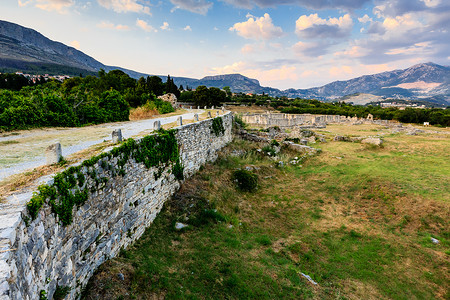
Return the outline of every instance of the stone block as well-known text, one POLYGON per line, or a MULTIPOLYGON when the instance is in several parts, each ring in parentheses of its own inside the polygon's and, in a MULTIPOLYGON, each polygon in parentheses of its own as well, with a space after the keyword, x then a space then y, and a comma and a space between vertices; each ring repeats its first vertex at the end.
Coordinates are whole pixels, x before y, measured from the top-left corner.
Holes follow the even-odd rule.
POLYGON ((123 138, 122 137, 122 133, 121 129, 115 129, 112 133, 112 141, 114 144, 117 143, 122 142, 123 138))
POLYGON ((179 116, 177 119, 177 126, 182 126, 183 125, 182 120, 182 116, 179 116))
POLYGON ((155 121, 153 124, 153 128, 156 132, 157 131, 161 129, 161 122, 159 121, 155 121))
POLYGON ((61 145, 58 141, 57 143, 51 145, 47 147, 45 152, 46 160, 47 165, 50 165, 55 164, 60 162, 62 158, 62 152, 61 145))

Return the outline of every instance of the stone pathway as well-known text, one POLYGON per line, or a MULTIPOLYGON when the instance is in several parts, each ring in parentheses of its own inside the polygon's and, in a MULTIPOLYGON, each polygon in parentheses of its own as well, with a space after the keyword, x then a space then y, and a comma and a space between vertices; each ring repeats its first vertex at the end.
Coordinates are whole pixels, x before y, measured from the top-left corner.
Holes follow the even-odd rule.
MULTIPOLYGON (((12 175, 21 173, 30 169, 45 165, 45 149, 53 143, 60 142, 62 147, 62 155, 65 157, 82 150, 103 142, 112 140, 111 134, 114 129, 122 129, 122 134, 124 139, 147 134, 153 130, 153 123, 158 120, 162 125, 175 122, 180 115, 156 118, 136 121, 109 123, 91 126, 76 128, 51 128, 37 129, 7 133, 0 137, 0 182, 12 175)), ((181 115, 184 120, 193 119, 195 113, 200 115, 204 110, 191 110, 190 112, 181 115)))

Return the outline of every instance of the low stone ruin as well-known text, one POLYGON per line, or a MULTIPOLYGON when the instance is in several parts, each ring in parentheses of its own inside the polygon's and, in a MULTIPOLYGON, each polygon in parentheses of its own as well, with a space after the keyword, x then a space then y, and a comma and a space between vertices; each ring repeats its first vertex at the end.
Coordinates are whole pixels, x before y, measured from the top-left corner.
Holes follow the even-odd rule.
POLYGON ((177 107, 177 99, 176 95, 172 93, 169 93, 167 94, 156 97, 164 101, 170 102, 173 108, 176 109, 177 107))

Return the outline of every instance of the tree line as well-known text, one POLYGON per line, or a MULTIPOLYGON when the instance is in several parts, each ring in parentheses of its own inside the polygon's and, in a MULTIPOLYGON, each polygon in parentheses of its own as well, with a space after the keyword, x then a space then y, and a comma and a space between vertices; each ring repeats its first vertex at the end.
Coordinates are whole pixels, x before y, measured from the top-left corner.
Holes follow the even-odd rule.
POLYGON ((317 114, 338 115, 363 117, 367 117, 368 114, 372 114, 376 119, 391 120, 396 120, 405 123, 419 123, 428 122, 432 125, 446 126, 450 126, 450 109, 430 108, 425 109, 409 108, 402 110, 393 107, 385 108, 375 105, 370 105, 364 106, 341 102, 328 103, 316 100, 298 99, 290 101, 283 99, 279 99, 271 102, 271 106, 276 108, 284 113, 304 114, 303 113, 317 114))
POLYGON ((157 76, 142 77, 138 80, 133 79, 122 71, 118 70, 107 72, 100 70, 98 76, 77 77, 66 79, 63 83, 53 80, 37 85, 23 85, 20 89, 4 86, 0 87, 0 129, 5 130, 23 129, 39 127, 56 126, 69 127, 129 120, 130 108, 141 106, 145 104, 156 108, 161 112, 169 112, 174 110, 169 103, 155 98, 167 92, 171 92, 177 95, 181 94, 169 75, 165 83, 157 76))

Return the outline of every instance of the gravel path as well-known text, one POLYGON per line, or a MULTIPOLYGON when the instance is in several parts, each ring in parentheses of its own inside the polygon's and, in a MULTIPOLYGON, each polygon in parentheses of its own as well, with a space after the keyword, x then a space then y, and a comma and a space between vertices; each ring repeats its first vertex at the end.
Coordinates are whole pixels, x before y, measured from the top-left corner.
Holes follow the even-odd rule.
MULTIPOLYGON (((110 123, 78 128, 57 128, 35 129, 27 131, 21 131, 0 136, 0 182, 12 175, 21 173, 30 169, 45 165, 45 148, 54 143, 60 142, 62 146, 62 155, 65 157, 100 143, 111 140, 111 134, 114 129, 121 129, 124 139, 134 136, 138 136, 147 134, 153 130, 153 123, 159 119, 162 125, 175 122, 180 115, 174 115, 176 116, 164 117, 135 121, 110 123)), ((188 113, 182 114, 183 119, 193 119, 195 113, 201 114, 204 110, 193 110, 188 113)))

